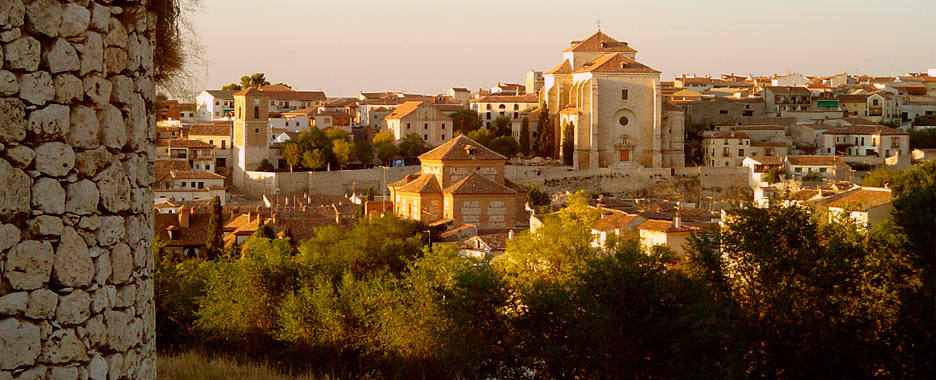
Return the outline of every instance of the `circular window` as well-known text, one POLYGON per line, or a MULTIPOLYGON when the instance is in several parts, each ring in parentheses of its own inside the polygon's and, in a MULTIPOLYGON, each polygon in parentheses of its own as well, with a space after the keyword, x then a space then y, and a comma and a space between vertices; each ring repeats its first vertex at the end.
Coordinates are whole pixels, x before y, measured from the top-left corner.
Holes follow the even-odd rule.
POLYGON ((625 126, 627 125, 629 121, 627 118, 627 117, 622 116, 619 120, 619 124, 623 126, 625 126))

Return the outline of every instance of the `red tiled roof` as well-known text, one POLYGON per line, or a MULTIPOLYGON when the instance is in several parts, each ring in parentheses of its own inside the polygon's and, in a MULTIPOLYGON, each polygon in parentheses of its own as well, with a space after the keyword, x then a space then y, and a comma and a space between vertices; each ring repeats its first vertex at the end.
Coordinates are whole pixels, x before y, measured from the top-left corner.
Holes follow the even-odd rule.
POLYGON ((638 230, 642 230, 657 231, 669 233, 680 232, 687 232, 697 230, 697 228, 686 226, 681 226, 681 228, 675 228, 675 224, 671 221, 665 220, 648 219, 642 223, 638 226, 638 230))
POLYGON ((435 175, 431 174, 422 174, 416 179, 408 183, 397 188, 397 192, 422 193, 441 193, 442 189, 435 175))
POLYGON ((191 127, 188 134, 190 136, 230 136, 232 133, 232 122, 221 124, 222 123, 203 124, 197 124, 191 127))
POLYGON ((622 212, 615 212, 610 215, 600 219, 593 224, 592 229, 599 231, 608 231, 622 228, 623 227, 632 222, 640 216, 638 215, 629 214, 622 212))
POLYGON ((799 155, 786 156, 786 160, 792 165, 811 166, 843 166, 845 164, 841 157, 837 156, 799 155))
POLYGON ((159 146, 183 147, 186 148, 214 148, 214 146, 208 143, 199 140, 179 139, 158 139, 156 145, 159 146))
POLYGON ((618 41, 599 31, 584 40, 580 41, 573 41, 572 46, 564 50, 564 52, 617 52, 634 53, 637 51, 632 48, 625 42, 618 41))
POLYGON ((832 208, 848 209, 852 208, 857 211, 867 211, 873 208, 885 205, 893 201, 893 198, 890 190, 882 189, 871 189, 863 188, 846 193, 843 197, 830 202, 826 206, 832 208))
POLYGON ((490 95, 470 100, 470 102, 475 103, 538 103, 539 101, 537 94, 528 94, 524 95, 513 96, 505 95, 490 95))
POLYGON ((426 101, 407 101, 397 107, 389 114, 384 118, 388 120, 396 119, 400 119, 404 117, 417 109, 421 105, 426 101))
POLYGON ((458 194, 515 194, 518 192, 506 186, 495 182, 482 175, 477 172, 474 172, 445 189, 445 193, 458 194))
POLYGON ((572 68, 568 60, 564 60, 563 62, 544 73, 545 74, 572 74, 572 68))
POLYGON ((575 71, 575 73, 596 72, 641 73, 660 73, 660 72, 632 59, 621 53, 611 53, 603 56, 575 71))
POLYGON ((459 136, 419 156, 419 160, 507 160, 504 156, 463 135, 459 136), (469 154, 468 150, 473 150, 473 154, 469 154))

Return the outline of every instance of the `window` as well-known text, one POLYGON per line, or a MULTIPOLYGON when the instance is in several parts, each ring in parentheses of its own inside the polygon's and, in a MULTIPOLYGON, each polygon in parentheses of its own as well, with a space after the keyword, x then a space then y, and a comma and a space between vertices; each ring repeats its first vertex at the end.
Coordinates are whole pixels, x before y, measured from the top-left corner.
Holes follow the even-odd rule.
POLYGON ((407 129, 409 130, 411 127, 410 123, 407 123, 406 126, 407 129))
POLYGON ((819 167, 819 171, 820 173, 824 173, 826 172, 826 168, 824 167, 820 168, 819 167))
POLYGON ((622 89, 621 95, 621 99, 624 100, 628 100, 628 89, 622 89))
POLYGON ((719 114, 727 114, 728 112, 728 111, 724 109, 720 109, 722 110, 719 110, 719 114))
POLYGON ((181 184, 181 188, 186 188, 186 182, 182 181, 181 184))
POLYGON ((446 139, 445 134, 442 134, 441 137, 442 140, 445 140, 446 139))
POLYGON ((486 104, 485 107, 486 110, 491 110, 491 104, 486 104))
POLYGON ((254 109, 254 119, 259 119, 259 106, 255 106, 254 109))
POLYGON ((199 181, 197 184, 197 188, 200 189, 204 189, 204 182, 199 181))
POLYGON ((625 126, 627 125, 629 121, 626 116, 621 116, 623 117, 619 118, 619 124, 623 126, 625 126))
POLYGON ((427 129, 428 129, 428 123, 424 123, 424 130, 427 129))
POLYGON ((428 134, 424 134, 423 136, 424 140, 428 141, 428 134))
POLYGON ((506 108, 505 104, 500 104, 498 107, 498 109, 506 109, 506 108))
POLYGON ((738 156, 744 156, 744 149, 739 149, 738 152, 738 156))
POLYGON ((488 112, 486 114, 486 119, 489 120, 491 119, 491 114, 492 113, 488 112))
POLYGON ((514 112, 513 115, 513 119, 517 119, 519 117, 519 113, 518 112, 514 112))
POLYGON ((519 110, 519 106, 518 104, 514 104, 513 106, 513 110, 519 110))
POLYGON ((209 144, 212 144, 213 146, 213 140, 209 140, 209 144))
POLYGON ((225 140, 221 140, 221 149, 226 149, 226 142, 225 140))
POLYGON ((800 173, 802 172, 802 168, 800 167, 796 167, 795 170, 795 172, 800 173))

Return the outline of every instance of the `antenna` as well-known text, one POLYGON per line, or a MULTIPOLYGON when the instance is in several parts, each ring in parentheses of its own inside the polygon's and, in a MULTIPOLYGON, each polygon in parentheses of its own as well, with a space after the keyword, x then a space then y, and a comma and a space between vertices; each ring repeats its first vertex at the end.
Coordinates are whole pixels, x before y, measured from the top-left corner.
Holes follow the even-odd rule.
POLYGON ((600 19, 600 12, 596 12, 596 23, 597 29, 600 33, 601 29, 601 25, 602 23, 600 19))

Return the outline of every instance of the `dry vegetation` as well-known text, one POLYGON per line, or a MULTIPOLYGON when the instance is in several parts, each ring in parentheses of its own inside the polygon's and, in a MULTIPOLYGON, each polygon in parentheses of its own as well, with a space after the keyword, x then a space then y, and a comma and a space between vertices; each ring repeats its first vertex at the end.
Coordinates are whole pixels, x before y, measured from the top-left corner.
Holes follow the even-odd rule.
POLYGON ((224 357, 212 356, 194 351, 190 351, 176 355, 162 354, 157 358, 157 378, 165 380, 226 380, 230 379, 251 380, 284 380, 288 379, 309 380, 321 380, 328 379, 332 377, 294 376, 284 374, 267 365, 254 362, 242 363, 224 357))

